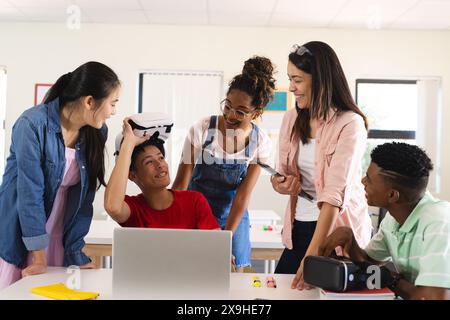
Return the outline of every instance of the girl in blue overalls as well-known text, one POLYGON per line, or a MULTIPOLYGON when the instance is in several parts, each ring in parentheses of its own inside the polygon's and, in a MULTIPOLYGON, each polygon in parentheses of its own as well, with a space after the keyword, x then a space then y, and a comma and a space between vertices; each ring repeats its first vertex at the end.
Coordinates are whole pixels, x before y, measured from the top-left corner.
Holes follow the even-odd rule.
POLYGON ((271 143, 269 137, 251 121, 262 115, 264 108, 272 98, 275 87, 275 81, 273 77, 273 67, 269 59, 256 56, 245 62, 242 73, 234 77, 230 83, 226 98, 221 103, 221 109, 222 115, 208 117, 200 121, 192 127, 186 139, 181 162, 172 189, 186 189, 199 191, 206 197, 216 218, 222 229, 231 230, 233 234, 232 245, 232 252, 235 258, 236 271, 242 272, 244 268, 251 265, 251 252, 249 232, 249 218, 247 208, 251 193, 261 171, 255 160, 267 161, 271 151, 271 143))

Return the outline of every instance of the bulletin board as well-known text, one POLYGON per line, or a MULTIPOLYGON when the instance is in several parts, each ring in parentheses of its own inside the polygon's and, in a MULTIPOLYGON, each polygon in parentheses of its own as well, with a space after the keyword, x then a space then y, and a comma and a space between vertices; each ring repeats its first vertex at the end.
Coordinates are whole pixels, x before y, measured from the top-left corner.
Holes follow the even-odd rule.
POLYGON ((280 89, 275 91, 274 95, 274 99, 266 106, 265 111, 279 111, 284 112, 291 108, 292 106, 292 94, 286 89, 280 89))
POLYGON ((36 83, 35 85, 34 92, 34 104, 35 106, 41 103, 42 103, 43 100, 47 92, 53 84, 36 83))

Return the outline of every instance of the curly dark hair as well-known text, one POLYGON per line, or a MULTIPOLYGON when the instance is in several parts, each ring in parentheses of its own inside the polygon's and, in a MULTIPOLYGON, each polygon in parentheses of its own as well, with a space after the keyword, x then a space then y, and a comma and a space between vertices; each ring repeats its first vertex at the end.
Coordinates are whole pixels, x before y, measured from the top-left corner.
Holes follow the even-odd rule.
POLYGON ((259 116, 263 111, 264 107, 274 98, 275 82, 277 81, 273 78, 274 68, 270 60, 267 58, 259 56, 254 56, 246 61, 245 61, 243 69, 241 74, 237 75, 230 81, 229 85, 228 94, 235 89, 245 92, 251 97, 252 104, 256 109, 260 111, 259 116))
POLYGON ((372 161, 385 172, 384 176, 393 184, 404 189, 415 189, 422 192, 427 186, 430 173, 433 168, 432 162, 424 150, 417 146, 399 142, 393 142, 380 145, 373 149, 371 156, 372 161))

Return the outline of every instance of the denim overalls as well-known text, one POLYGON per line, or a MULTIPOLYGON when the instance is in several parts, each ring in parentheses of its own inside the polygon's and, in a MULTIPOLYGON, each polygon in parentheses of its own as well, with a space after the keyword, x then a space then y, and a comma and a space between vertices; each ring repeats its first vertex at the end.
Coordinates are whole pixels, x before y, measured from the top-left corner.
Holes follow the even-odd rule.
MULTIPOLYGON (((214 140, 216 130, 217 116, 211 116, 209 125, 207 138, 202 148, 202 153, 203 157, 196 163, 188 189, 201 192, 207 199, 215 217, 222 229, 224 229, 230 212, 235 195, 240 184, 245 177, 247 172, 247 164, 245 159, 228 159, 214 158, 208 148, 214 140), (214 161, 205 161, 205 153, 209 153, 207 156, 214 161)), ((248 210, 246 209, 242 218, 237 228, 233 234, 232 243, 232 252, 235 257, 236 268, 251 266, 251 249, 249 231, 250 226, 249 221, 248 210)), ((253 128, 251 132, 249 142, 245 149, 245 155, 246 159, 250 158, 257 145, 258 127, 252 123, 253 128)))

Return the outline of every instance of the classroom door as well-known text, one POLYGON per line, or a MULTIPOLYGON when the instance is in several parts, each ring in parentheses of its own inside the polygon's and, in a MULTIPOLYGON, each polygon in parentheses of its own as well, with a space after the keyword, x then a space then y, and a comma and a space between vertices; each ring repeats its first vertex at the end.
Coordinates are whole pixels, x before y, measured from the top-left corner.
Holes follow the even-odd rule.
POLYGON ((174 122, 174 126, 170 137, 166 144, 166 157, 170 167, 171 178, 174 178, 177 171, 185 138, 190 127, 202 118, 215 114, 220 114, 220 101, 224 98, 222 90, 223 86, 223 76, 222 72, 195 71, 148 71, 140 74, 139 93, 140 98, 139 109, 140 112, 162 112, 171 116, 174 122))

